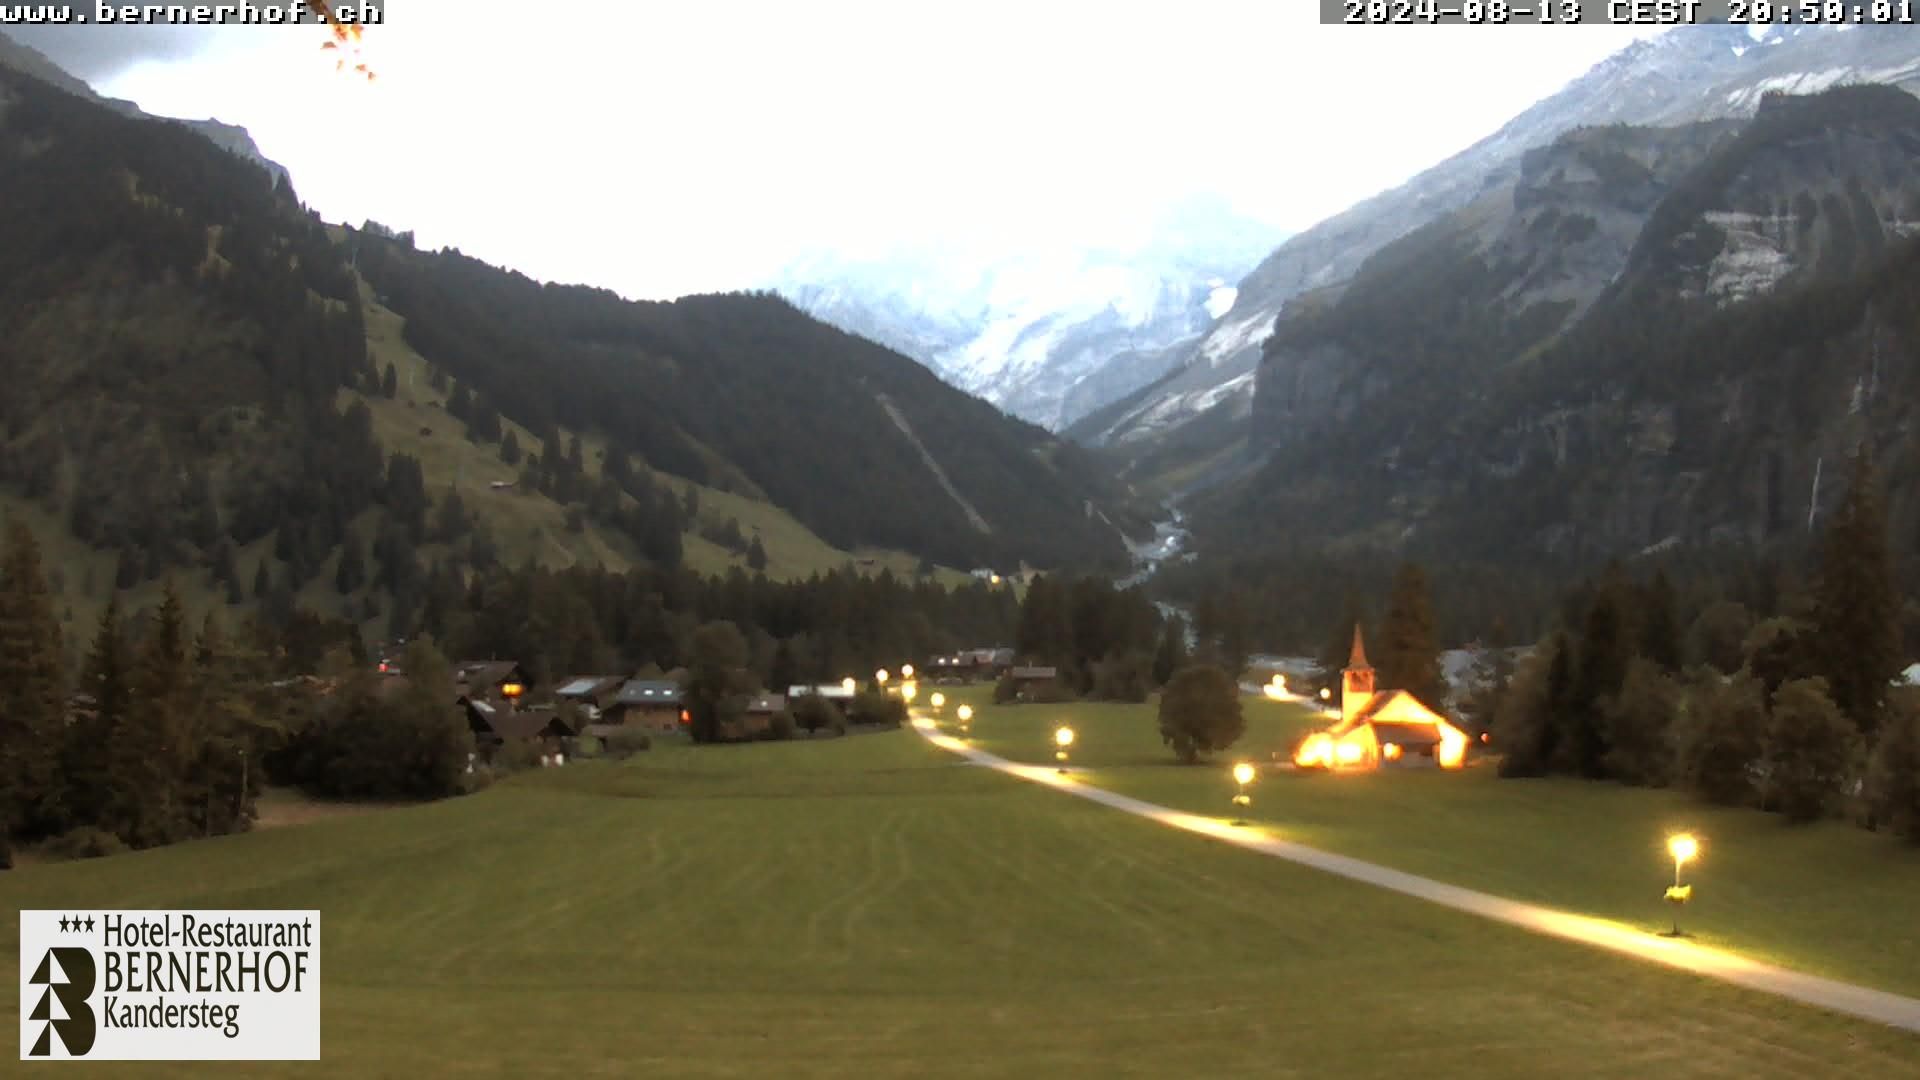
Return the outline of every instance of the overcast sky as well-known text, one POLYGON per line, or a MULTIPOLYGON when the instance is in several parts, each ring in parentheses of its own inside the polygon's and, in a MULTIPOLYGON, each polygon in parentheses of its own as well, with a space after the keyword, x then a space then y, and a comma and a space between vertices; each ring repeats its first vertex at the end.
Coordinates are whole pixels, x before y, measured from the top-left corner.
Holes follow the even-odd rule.
POLYGON ((164 115, 216 118, 248 127, 265 153, 288 167, 303 198, 331 220, 375 219, 541 278, 589 282, 642 298, 751 286, 805 252, 876 254, 896 244, 953 249, 957 258, 1132 245, 1172 202, 1209 193, 1276 227, 1299 230, 1462 149, 1644 32, 1597 26, 1352 28, 1317 25, 1317 5, 1297 0, 851 2, 523 4, 480 0, 404 0, 365 33, 363 55, 379 77, 370 83, 336 71, 318 26, 162 31, 87 26, 33 41, 103 91, 164 115))

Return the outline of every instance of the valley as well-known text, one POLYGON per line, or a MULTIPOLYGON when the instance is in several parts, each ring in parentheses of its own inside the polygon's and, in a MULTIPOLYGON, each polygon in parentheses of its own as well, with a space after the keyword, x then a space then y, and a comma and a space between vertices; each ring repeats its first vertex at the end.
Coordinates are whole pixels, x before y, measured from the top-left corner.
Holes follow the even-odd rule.
POLYGON ((1611 26, 1576 34, 1436 25, 1360 38, 1296 5, 859 7, 842 0, 741 10, 605 4, 581 20, 532 19, 481 3, 371 23, 325 1, 300 25, 0 28, 0 891, 24 1061, 90 1058, 122 1075, 1190 1076, 1912 1076, 1920 1059, 1920 542, 1920 33, 1909 27, 1611 26), (112 927, 259 918, 317 933, 273 962, 313 973, 314 988, 196 986, 195 966, 256 963, 243 949, 151 941, 137 961, 180 982, 131 990, 112 927))

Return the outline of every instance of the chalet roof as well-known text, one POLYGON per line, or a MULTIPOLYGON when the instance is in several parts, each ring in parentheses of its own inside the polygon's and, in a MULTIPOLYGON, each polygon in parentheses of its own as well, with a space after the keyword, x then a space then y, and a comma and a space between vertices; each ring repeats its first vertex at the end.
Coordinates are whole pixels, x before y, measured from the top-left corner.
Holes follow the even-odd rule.
POLYGON ((816 695, 822 698, 839 700, 850 699, 855 696, 855 692, 846 688, 843 684, 825 684, 814 686, 801 684, 788 687, 788 697, 795 698, 816 695))
POLYGON ((1016 680, 1045 680, 1057 678, 1057 668, 1050 666, 1028 666, 1026 667, 1013 667, 1010 672, 1011 677, 1016 680))
POLYGON ((495 710, 490 719, 490 725, 495 734, 504 739, 527 739, 541 735, 549 725, 558 722, 556 717, 544 714, 504 710, 495 710))
POLYGON ((555 691, 556 696, 566 698, 589 697, 604 693, 620 685, 623 681, 621 676, 593 675, 576 675, 568 678, 555 691))
POLYGON ((1364 649, 1363 637, 1360 625, 1356 622, 1354 629, 1353 639, 1347 670, 1372 670, 1368 662, 1364 649))
POLYGON ((677 683, 667 680, 630 680, 621 687, 613 704, 617 706, 644 706, 653 705, 678 707, 682 700, 682 691, 677 683))
POLYGON ((491 685, 507 680, 519 667, 517 662, 510 660, 502 661, 463 661, 456 668, 456 679, 471 685, 491 685))

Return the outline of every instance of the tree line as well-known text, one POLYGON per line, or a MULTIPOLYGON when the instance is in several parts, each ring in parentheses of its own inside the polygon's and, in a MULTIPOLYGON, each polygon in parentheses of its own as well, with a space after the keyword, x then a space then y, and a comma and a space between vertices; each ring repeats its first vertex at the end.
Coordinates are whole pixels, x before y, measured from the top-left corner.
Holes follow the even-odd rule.
POLYGON ((1617 566, 1570 594, 1558 625, 1505 678, 1494 678, 1469 710, 1490 725, 1503 776, 1566 775, 1632 784, 1683 788, 1717 804, 1759 807, 1798 822, 1840 815, 1920 841, 1920 691, 1898 685, 1903 667, 1898 600, 1881 501, 1870 458, 1857 454, 1847 495, 1825 527, 1817 566, 1808 587, 1783 587, 1774 606, 1757 610, 1724 598, 1706 605, 1684 630, 1674 611, 1674 590, 1662 576, 1640 585, 1617 566))

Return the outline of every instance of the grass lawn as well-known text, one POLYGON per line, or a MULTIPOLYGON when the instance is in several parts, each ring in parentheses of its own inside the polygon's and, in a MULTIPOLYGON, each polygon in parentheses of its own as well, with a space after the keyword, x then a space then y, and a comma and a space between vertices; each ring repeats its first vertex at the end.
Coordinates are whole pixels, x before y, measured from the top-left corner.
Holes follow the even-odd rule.
MULTIPOLYGON (((1702 857, 1686 869, 1697 890, 1683 918, 1696 939, 1796 969, 1920 996, 1920 850, 1843 823, 1791 827, 1774 815, 1706 806, 1678 793, 1568 780, 1500 780, 1489 759, 1459 773, 1407 770, 1341 775, 1264 771, 1252 792, 1251 818, 1279 836, 1472 888, 1656 929, 1668 925, 1663 892, 1673 873, 1663 842, 1670 831, 1691 830, 1702 840, 1702 857)), ((1233 752, 1210 766, 1180 767, 1158 740, 1155 706, 1092 705, 993 707, 983 689, 961 694, 979 710, 972 725, 980 748, 1026 763, 1052 760, 1051 732, 1063 722, 1077 729, 1073 760, 1099 786, 1193 812, 1227 815, 1233 788, 1226 766, 1238 756, 1266 764, 1277 751, 1283 760, 1302 732, 1320 723, 1301 707, 1263 700, 1247 700, 1248 734, 1233 752)))
MULTIPOLYGON (((1920 1039, 1511 929, 1173 831, 961 763, 905 731, 852 738, 723 748, 666 747, 623 764, 594 763, 525 776, 469 799, 323 820, 128 856, 0 874, 0 903, 20 907, 314 907, 323 910, 323 1070, 328 1075, 808 1076, 817 1075, 1701 1076, 1914 1075, 1920 1039)), ((95 1066, 112 1075, 315 1075, 310 1064, 95 1066)), ((0 969, 17 963, 16 940, 0 934, 0 969)), ((15 1014, 14 982, 0 1008, 15 1014)))

